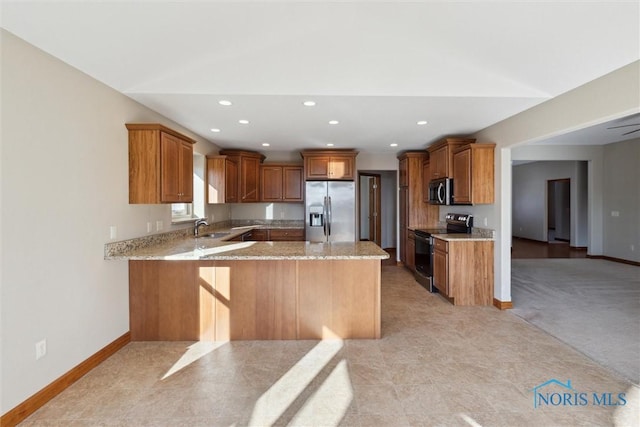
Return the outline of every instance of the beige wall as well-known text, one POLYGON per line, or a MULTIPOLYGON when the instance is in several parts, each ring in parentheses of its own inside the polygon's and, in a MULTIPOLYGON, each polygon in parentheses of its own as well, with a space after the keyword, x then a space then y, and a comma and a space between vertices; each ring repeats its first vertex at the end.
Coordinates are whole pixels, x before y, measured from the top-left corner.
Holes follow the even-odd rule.
MULTIPOLYGON (((493 142, 497 144, 495 164, 496 176, 496 201, 495 205, 472 207, 472 213, 478 217, 488 217, 489 226, 495 227, 497 236, 495 248, 495 279, 494 290, 496 298, 503 301, 511 301, 511 259, 510 255, 511 243, 511 169, 512 149, 518 146, 549 138, 617 118, 623 117, 640 112, 640 60, 548 101, 478 132, 472 136, 480 142, 493 142)), ((533 158, 524 160, 591 160, 588 177, 590 189, 601 195, 602 177, 602 162, 591 158, 533 158)), ((602 201, 592 199, 587 202, 592 215, 589 220, 589 231, 591 239, 597 239, 593 232, 602 222, 602 201)), ((590 242, 589 247, 594 248, 594 254, 602 254, 602 242, 601 237, 599 242, 590 242)), ((527 146, 534 151, 542 148, 527 146)))
MULTIPOLYGON (((0 414, 6 412, 109 343, 129 330, 128 317, 128 271, 126 262, 103 260, 104 245, 109 239, 109 226, 116 225, 118 232, 118 240, 145 235, 147 222, 164 221, 164 231, 171 229, 169 205, 128 205, 127 122, 160 122, 194 137, 191 133, 145 107, 2 30, 1 36, 2 50, 1 203, 0 301, 1 317, 1 387, 0 414), (35 361, 35 342, 47 339, 47 356, 35 361)), ((199 138, 194 151, 204 154, 216 152, 218 147, 199 138)))

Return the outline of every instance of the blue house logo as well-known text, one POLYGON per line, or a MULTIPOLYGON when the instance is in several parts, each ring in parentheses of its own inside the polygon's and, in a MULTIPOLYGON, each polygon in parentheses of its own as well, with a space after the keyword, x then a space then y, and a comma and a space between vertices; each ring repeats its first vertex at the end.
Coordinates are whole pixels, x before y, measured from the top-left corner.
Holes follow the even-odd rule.
MULTIPOLYGON (((536 386, 531 390, 534 394, 534 408, 537 408, 539 404, 543 404, 548 405, 552 399, 551 395, 552 396, 556 395, 562 397, 565 395, 571 395, 569 391, 573 392, 577 391, 571 387, 571 380, 567 380, 566 384, 554 378, 536 386), (555 384, 566 389, 567 391, 566 393, 542 393, 540 390, 552 384, 555 384)), ((557 401, 557 397, 555 400, 557 401)))
POLYGON ((553 378, 536 386, 532 389, 534 400, 534 408, 541 406, 552 406, 556 407, 561 406, 586 406, 590 405, 597 406, 624 406, 627 402, 625 393, 598 393, 594 392, 591 394, 576 391, 572 386, 570 380, 563 382, 553 378), (551 387, 552 391, 548 391, 547 387, 551 387))

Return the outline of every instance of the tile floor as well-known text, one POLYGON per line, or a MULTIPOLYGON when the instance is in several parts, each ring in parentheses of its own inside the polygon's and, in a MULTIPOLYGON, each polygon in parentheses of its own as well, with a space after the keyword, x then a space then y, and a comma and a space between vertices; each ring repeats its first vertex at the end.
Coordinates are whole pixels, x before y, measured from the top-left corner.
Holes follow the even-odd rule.
MULTIPOLYGON (((515 316, 491 307, 455 307, 418 286, 405 269, 383 266, 382 315, 383 339, 375 340, 202 343, 131 343, 58 396, 23 422, 22 426, 265 426, 273 425, 334 426, 530 426, 639 425, 639 390, 574 350, 515 316), (586 406, 542 404, 534 410, 532 388, 550 379, 572 383, 567 402, 577 401, 578 392, 588 397, 586 406), (625 393, 626 406, 593 406, 591 395, 611 392, 615 403, 618 393, 625 393)), ((555 384, 541 390, 557 400, 565 390, 555 384)))

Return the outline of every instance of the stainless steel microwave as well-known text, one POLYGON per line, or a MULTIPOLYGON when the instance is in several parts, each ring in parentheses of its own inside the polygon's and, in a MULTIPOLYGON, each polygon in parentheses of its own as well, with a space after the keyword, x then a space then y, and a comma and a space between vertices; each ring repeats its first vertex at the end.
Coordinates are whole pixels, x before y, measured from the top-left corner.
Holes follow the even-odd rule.
POLYGON ((453 179, 449 178, 442 178, 430 181, 429 186, 429 203, 433 205, 452 205, 453 183, 453 179))

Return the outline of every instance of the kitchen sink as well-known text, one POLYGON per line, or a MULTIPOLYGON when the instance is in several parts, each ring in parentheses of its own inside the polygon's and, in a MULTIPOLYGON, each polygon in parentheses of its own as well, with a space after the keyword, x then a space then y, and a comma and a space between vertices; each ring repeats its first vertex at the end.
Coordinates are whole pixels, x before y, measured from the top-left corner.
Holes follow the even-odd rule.
POLYGON ((216 238, 220 238, 228 236, 231 233, 229 232, 215 232, 213 233, 208 234, 201 236, 203 237, 216 238))

